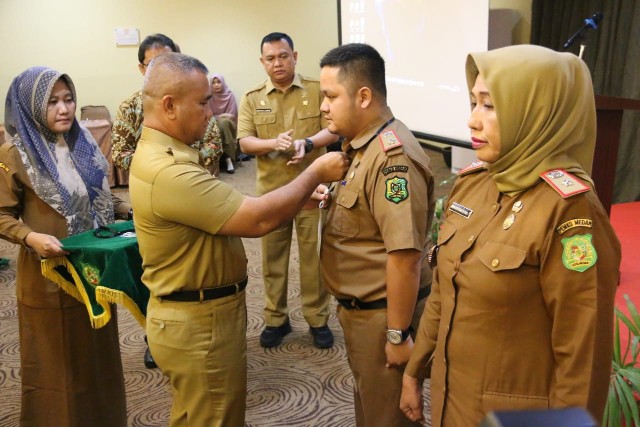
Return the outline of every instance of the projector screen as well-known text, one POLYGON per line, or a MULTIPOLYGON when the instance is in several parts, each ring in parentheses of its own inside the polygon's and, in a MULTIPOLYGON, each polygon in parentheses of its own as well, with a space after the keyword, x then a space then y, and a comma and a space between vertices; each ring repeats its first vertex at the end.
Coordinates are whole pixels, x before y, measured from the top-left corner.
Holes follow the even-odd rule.
POLYGON ((341 44, 356 42, 367 43, 375 47, 385 59, 388 102, 395 116, 406 124, 414 132, 469 142, 469 131, 466 124, 469 116, 469 101, 464 68, 467 53, 475 51, 487 51, 488 38, 489 0, 340 0, 339 6, 340 14, 341 44))

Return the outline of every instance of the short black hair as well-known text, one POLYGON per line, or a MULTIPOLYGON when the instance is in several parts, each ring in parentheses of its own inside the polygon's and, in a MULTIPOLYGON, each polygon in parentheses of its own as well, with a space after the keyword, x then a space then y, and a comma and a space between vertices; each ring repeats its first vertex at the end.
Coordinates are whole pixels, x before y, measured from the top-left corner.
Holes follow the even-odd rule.
POLYGON ((376 49, 368 44, 356 43, 350 43, 338 47, 331 50, 325 54, 320 63, 320 67, 334 67, 339 68, 338 76, 341 81, 345 82, 345 85, 355 89, 356 82, 359 87, 366 86, 386 100, 387 92, 385 78, 385 61, 376 49))
POLYGON ((155 45, 158 45, 170 48, 172 52, 179 52, 178 48, 172 39, 165 35, 160 33, 156 33, 147 36, 142 42, 139 47, 138 52, 138 57, 140 64, 144 64, 145 54, 147 50, 151 48, 155 45))
POLYGON ((264 36, 260 44, 260 52, 262 55, 262 49, 264 44, 267 43, 276 42, 284 39, 290 46, 292 51, 294 50, 294 44, 290 36, 285 33, 279 32, 273 32, 264 36))

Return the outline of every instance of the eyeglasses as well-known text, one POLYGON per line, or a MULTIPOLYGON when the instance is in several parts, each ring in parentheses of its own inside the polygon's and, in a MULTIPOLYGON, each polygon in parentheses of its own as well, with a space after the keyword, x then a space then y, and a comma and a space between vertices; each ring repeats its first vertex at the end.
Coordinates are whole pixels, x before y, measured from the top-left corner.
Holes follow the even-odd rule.
POLYGON ((149 66, 149 63, 143 63, 145 62, 141 63, 142 67, 145 68, 149 66))

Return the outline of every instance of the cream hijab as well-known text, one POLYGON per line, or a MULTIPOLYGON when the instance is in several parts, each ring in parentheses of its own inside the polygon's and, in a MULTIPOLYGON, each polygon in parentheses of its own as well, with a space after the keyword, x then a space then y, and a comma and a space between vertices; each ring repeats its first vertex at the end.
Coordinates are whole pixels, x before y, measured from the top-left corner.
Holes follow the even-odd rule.
POLYGON ((496 161, 486 165, 500 192, 511 195, 524 191, 537 183, 541 173, 551 169, 564 169, 578 176, 594 186, 590 176, 595 146, 596 132, 596 119, 594 95, 589 70, 582 60, 570 53, 559 53, 543 47, 531 45, 517 45, 486 52, 468 54, 466 65, 466 73, 469 90, 473 87, 478 73, 482 74, 494 105, 500 130, 501 140, 500 158, 496 161))

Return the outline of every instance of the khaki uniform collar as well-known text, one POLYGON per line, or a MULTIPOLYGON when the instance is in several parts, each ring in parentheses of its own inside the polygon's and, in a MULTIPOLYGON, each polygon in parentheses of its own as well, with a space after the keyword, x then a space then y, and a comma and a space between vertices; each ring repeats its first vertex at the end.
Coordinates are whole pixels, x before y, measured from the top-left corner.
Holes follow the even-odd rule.
MULTIPOLYGON (((294 86, 298 87, 303 88, 303 87, 300 75, 296 73, 292 82, 290 88, 294 86)), ((277 90, 270 79, 268 79, 265 86, 267 95, 273 91, 273 90, 277 90)))
POLYGON ((390 108, 386 106, 386 109, 378 116, 367 125, 356 137, 349 141, 349 145, 354 149, 358 149, 362 147, 372 139, 381 126, 392 118, 393 114, 390 108))
POLYGON ((198 151, 186 144, 169 136, 158 130, 143 126, 140 139, 167 150, 177 154, 182 158, 186 158, 190 161, 197 164, 199 160, 198 151))

